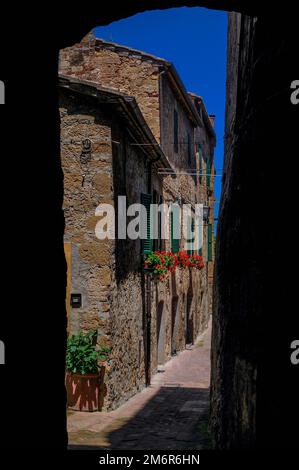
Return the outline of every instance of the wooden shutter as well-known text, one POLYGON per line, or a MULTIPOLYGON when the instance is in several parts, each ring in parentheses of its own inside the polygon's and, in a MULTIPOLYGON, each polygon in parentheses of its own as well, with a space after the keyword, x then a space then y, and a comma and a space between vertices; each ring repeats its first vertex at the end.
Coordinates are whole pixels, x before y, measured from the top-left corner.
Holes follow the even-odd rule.
POLYGON ((174 110, 173 121, 174 127, 174 131, 173 129, 174 135, 174 152, 177 153, 178 153, 178 112, 175 108, 174 110))
POLYGON ((147 212, 146 229, 147 238, 142 240, 142 246, 143 254, 147 254, 151 252, 153 248, 153 241, 151 238, 151 228, 152 220, 151 213, 150 209, 152 201, 152 196, 149 194, 141 193, 141 204, 145 207, 147 212))
POLYGON ((174 216, 173 212, 171 210, 170 215, 170 220, 171 238, 171 249, 172 253, 176 253, 179 251, 180 245, 180 239, 174 237, 174 223, 179 223, 174 216))
POLYGON ((208 247, 207 245, 208 250, 207 257, 208 257, 208 261, 212 261, 213 259, 212 250, 213 236, 212 232, 213 228, 212 224, 208 224, 208 247))

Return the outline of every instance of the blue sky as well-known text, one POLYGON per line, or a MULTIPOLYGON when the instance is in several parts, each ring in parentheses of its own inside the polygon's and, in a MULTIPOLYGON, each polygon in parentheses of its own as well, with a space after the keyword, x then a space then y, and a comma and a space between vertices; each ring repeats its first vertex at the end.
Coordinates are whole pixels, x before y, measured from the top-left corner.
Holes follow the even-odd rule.
MULTIPOLYGON (((203 97, 208 113, 216 115, 215 128, 217 136, 217 145, 215 151, 215 164, 219 175, 223 165, 223 145, 225 101, 226 47, 227 13, 196 7, 191 8, 177 8, 161 11, 157 10, 138 14, 126 19, 112 23, 108 26, 95 28, 95 35, 100 38, 123 44, 158 56, 173 62, 187 89, 203 97)), ((219 201, 221 188, 221 177, 215 177, 215 197, 219 201)), ((215 204, 215 211, 218 212, 218 204, 215 204)))

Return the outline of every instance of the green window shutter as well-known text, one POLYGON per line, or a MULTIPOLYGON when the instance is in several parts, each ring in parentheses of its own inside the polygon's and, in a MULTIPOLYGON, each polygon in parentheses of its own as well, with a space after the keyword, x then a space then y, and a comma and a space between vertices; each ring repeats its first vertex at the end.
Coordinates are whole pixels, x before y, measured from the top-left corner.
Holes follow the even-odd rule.
POLYGON ((152 196, 149 194, 141 193, 141 204, 146 208, 147 214, 147 224, 146 228, 147 238, 142 240, 142 246, 143 254, 147 254, 151 252, 153 248, 153 241, 151 238, 151 228, 152 222, 151 213, 150 209, 152 201, 152 196))
POLYGON ((176 220, 175 219, 173 212, 170 212, 170 222, 171 240, 171 249, 172 253, 176 253, 179 251, 180 245, 180 239, 176 238, 174 238, 174 224, 176 220))
POLYGON ((212 234, 213 228, 212 224, 208 224, 208 245, 207 247, 208 251, 207 255, 208 261, 212 261, 213 260, 212 249, 213 238, 212 234))
POLYGON ((174 152, 177 153, 178 153, 178 112, 175 108, 174 110, 173 120, 174 128, 173 130, 174 134, 174 152))
POLYGON ((207 159, 206 168, 206 184, 208 189, 210 188, 211 176, 211 164, 209 156, 207 159))

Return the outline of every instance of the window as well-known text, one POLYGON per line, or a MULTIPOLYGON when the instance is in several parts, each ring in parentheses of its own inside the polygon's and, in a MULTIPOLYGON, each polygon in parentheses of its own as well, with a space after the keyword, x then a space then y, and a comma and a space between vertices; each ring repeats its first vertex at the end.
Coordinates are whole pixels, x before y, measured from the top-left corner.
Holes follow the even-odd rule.
POLYGON ((208 224, 208 238, 207 251, 208 249, 207 255, 207 259, 208 261, 212 261, 213 259, 213 226, 212 224, 208 224))
POLYGON ((164 244, 163 245, 162 234, 162 218, 163 218, 160 210, 158 210, 161 205, 163 204, 163 200, 162 196, 159 196, 158 192, 155 190, 153 190, 153 194, 152 199, 153 204, 157 205, 157 214, 155 211, 155 215, 152 219, 153 234, 155 234, 152 241, 152 247, 153 251, 159 250, 163 250, 164 244))
POLYGON ((174 152, 177 153, 178 153, 179 148, 178 141, 178 112, 176 108, 174 110, 173 122, 174 126, 173 134, 174 132, 174 152))
POLYGON ((145 255, 151 252, 153 248, 153 241, 151 238, 152 224, 151 209, 150 211, 152 200, 152 196, 149 194, 141 193, 141 204, 145 207, 147 212, 146 229, 147 238, 142 240, 142 250, 144 255, 145 255))

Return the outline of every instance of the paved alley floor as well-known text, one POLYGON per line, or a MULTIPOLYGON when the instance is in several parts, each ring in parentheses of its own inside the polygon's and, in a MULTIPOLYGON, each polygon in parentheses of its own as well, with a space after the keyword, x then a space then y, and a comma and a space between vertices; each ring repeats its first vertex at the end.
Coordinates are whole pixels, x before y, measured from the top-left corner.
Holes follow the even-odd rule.
POLYGON ((196 449, 208 448, 210 443, 208 427, 210 368, 210 357, 211 323, 208 330, 191 346, 174 357, 153 377, 151 386, 136 395, 119 408, 110 412, 100 412, 90 413, 69 411, 68 416, 69 449, 76 449, 84 448, 113 449, 167 450, 196 449))

